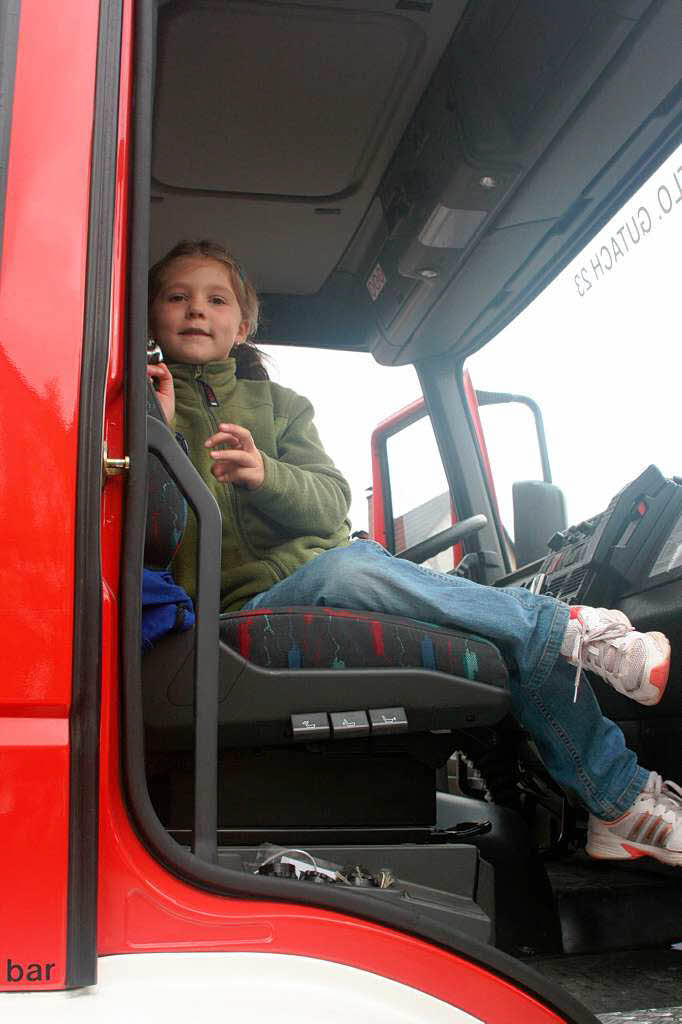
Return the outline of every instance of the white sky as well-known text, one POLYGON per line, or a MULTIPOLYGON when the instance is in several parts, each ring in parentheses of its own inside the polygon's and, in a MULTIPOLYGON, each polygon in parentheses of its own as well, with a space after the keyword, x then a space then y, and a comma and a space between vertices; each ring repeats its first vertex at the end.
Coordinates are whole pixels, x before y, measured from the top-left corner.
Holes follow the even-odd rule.
MULTIPOLYGON (((682 286, 682 150, 681 146, 559 277, 514 322, 467 362, 477 388, 522 393, 537 399, 543 412, 554 482, 564 489, 570 523, 604 509, 613 494, 652 461, 667 475, 682 474, 680 411, 682 404, 682 334, 679 311, 682 286), (581 297, 575 279, 583 267, 591 288, 580 278, 581 297), (603 269, 592 269, 598 253, 603 269)), ((272 347, 273 378, 309 397, 315 406, 317 426, 327 449, 353 488, 353 528, 367 527, 366 489, 371 483, 369 436, 376 425, 420 394, 413 367, 388 368, 377 365, 369 355, 272 347)), ((503 517, 511 528, 511 481, 540 477, 539 463, 530 414, 517 405, 483 409, 485 431, 503 517)), ((396 514, 442 491, 443 477, 431 453, 401 439, 402 470, 396 479, 396 514)))

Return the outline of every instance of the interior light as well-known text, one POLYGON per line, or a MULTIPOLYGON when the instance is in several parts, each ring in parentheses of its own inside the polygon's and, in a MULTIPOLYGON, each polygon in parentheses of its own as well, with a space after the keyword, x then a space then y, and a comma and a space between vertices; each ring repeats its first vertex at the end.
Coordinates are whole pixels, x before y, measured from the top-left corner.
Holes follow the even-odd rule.
POLYGON ((460 249, 465 248, 486 216, 486 211, 452 208, 439 204, 433 210, 418 237, 419 242, 427 247, 460 249))
POLYGON ((479 179, 479 183, 482 188, 490 190, 495 188, 497 185, 497 179, 491 175, 485 175, 479 179))
POLYGON ((438 277, 440 273, 437 269, 428 267, 424 267, 417 270, 417 274, 423 278, 429 280, 434 279, 438 277))

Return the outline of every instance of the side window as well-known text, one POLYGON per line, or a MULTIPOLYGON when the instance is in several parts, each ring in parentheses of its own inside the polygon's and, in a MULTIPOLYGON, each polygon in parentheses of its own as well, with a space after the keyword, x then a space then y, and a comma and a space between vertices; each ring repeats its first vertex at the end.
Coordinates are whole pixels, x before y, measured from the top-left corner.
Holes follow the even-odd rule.
MULTIPOLYGON (((453 510, 447 481, 429 416, 424 412, 420 418, 387 437, 386 448, 392 515, 394 550, 398 552, 411 547, 450 526, 453 521, 453 510)), ((442 571, 451 570, 454 566, 453 548, 448 548, 423 564, 442 571)))

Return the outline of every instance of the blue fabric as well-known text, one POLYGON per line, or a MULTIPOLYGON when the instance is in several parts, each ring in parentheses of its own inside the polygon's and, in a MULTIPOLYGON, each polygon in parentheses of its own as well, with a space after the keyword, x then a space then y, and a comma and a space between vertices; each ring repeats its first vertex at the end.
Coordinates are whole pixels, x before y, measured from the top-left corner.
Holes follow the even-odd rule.
POLYGON ((195 619, 192 602, 186 592, 174 582, 170 572, 144 569, 142 584, 142 611, 141 638, 143 651, 150 649, 159 638, 172 631, 182 632, 194 626, 195 619))
POLYGON ((577 703, 573 703, 575 669, 559 655, 568 622, 569 606, 548 596, 535 595, 522 588, 490 588, 393 557, 377 542, 357 540, 350 545, 323 552, 282 581, 248 601, 243 610, 308 605, 323 605, 403 616, 480 634, 497 644, 509 664, 512 705, 515 716, 530 733, 550 774, 566 789, 574 792, 596 816, 612 821, 630 808, 648 780, 648 771, 638 766, 634 753, 627 749, 621 729, 603 716, 587 679, 582 678, 577 703))
POLYGON ((428 637, 424 637, 421 641, 421 648, 422 664, 425 669, 436 670, 436 663, 434 647, 432 640, 428 637))

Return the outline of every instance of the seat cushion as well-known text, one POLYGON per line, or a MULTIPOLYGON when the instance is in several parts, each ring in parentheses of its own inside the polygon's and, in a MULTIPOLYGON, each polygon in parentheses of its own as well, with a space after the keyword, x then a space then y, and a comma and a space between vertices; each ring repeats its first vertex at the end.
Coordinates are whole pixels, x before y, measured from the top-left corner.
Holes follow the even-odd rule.
POLYGON ((471 680, 504 686, 508 676, 506 665, 497 647, 491 642, 474 634, 459 632, 414 620, 368 612, 317 606, 242 611, 221 616, 220 639, 249 661, 270 669, 345 668, 421 668, 434 670, 471 680))

